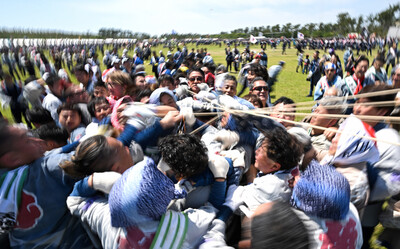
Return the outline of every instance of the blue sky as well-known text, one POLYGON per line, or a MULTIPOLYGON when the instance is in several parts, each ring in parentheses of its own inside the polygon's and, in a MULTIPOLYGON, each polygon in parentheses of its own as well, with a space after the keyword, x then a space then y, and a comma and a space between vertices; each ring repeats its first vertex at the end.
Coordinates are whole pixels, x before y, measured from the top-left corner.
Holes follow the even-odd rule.
POLYGON ((173 29, 180 33, 189 33, 212 34, 224 31, 230 31, 237 28, 254 27, 290 23, 303 25, 310 22, 319 23, 335 22, 338 13, 347 12, 353 17, 361 15, 375 14, 398 2, 393 0, 337 0, 333 1, 317 0, 212 0, 144 0, 140 1, 120 0, 71 0, 67 1, 49 0, 0 0, 2 8, 0 27, 11 27, 42 29, 54 29, 58 30, 97 33, 100 28, 115 28, 137 32, 145 32, 155 36, 164 33, 170 33, 173 29))

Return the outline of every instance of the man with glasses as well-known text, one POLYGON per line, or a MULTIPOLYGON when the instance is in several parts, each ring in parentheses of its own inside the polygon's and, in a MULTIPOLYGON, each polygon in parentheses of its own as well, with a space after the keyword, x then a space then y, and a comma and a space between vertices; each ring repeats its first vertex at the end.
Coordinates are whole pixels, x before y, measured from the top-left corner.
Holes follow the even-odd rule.
POLYGON ((250 93, 255 95, 259 97, 261 100, 264 108, 265 107, 270 106, 269 93, 269 89, 267 84, 263 78, 261 77, 258 77, 254 78, 249 88, 250 89, 250 93))
POLYGON ((334 86, 339 82, 340 82, 341 78, 340 76, 336 75, 336 65, 330 62, 326 63, 324 68, 325 70, 325 76, 320 79, 317 84, 315 88, 314 96, 314 100, 318 100, 322 98, 325 92, 330 88, 334 86))
POLYGON ((200 92, 200 88, 197 85, 204 82, 204 72, 200 69, 194 69, 190 71, 187 78, 188 80, 188 84, 189 90, 193 92, 198 93, 200 92))

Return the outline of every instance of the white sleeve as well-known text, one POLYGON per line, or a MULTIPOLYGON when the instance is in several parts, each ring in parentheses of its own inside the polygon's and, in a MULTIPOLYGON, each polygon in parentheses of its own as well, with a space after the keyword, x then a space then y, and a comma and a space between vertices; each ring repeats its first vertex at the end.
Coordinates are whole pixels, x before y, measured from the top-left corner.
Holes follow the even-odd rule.
POLYGON ((182 248, 193 248, 193 245, 199 245, 203 239, 203 237, 207 232, 211 224, 215 218, 216 214, 218 210, 211 205, 206 205, 208 206, 203 206, 197 209, 192 209, 190 208, 185 210, 184 213, 188 216, 189 220, 188 228, 187 232, 182 248))
MULTIPOLYGON (((400 192, 400 163, 399 165, 400 157, 400 147, 395 145, 394 145, 379 141, 377 144, 380 156, 380 160, 372 166, 377 171, 377 178, 373 188, 371 190, 370 201, 376 201, 383 200, 400 192)), ((400 138, 397 132, 393 129, 386 128, 381 130, 376 133, 376 138, 397 143, 400 143, 400 138)))
POLYGON ((106 198, 98 199, 91 203, 91 199, 81 197, 73 196, 69 196, 67 199, 67 205, 70 210, 71 214, 79 218, 83 222, 84 226, 89 228, 91 230, 88 232, 93 232, 99 236, 103 248, 118 248, 118 244, 119 238, 124 229, 111 226, 111 217, 108 202, 106 198))

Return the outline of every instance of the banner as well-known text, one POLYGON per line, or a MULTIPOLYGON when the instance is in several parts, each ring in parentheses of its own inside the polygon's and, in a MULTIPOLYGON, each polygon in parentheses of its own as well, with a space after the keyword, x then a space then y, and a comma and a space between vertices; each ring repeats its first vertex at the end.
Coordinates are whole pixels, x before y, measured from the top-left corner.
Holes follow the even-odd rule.
POLYGON ((250 42, 254 44, 255 43, 257 42, 257 39, 252 35, 250 35, 250 42))

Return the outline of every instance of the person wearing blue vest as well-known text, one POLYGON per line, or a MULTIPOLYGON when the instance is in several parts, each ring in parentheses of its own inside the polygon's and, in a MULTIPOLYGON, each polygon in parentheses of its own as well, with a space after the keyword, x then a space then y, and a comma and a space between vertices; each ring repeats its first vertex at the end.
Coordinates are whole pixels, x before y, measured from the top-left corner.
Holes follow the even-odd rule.
MULTIPOLYGON (((10 126, 4 120, 0 120, 0 199, 0 218, 2 225, 0 229, 0 234, 7 234, 11 248, 93 248, 92 243, 83 228, 81 222, 70 214, 65 201, 73 189, 75 183, 78 179, 66 175, 59 166, 59 163, 70 158, 71 154, 55 153, 44 156, 45 148, 43 140, 29 136, 26 130, 10 126)), ((6 244, 2 244, 2 248, 6 248, 6 244)))

